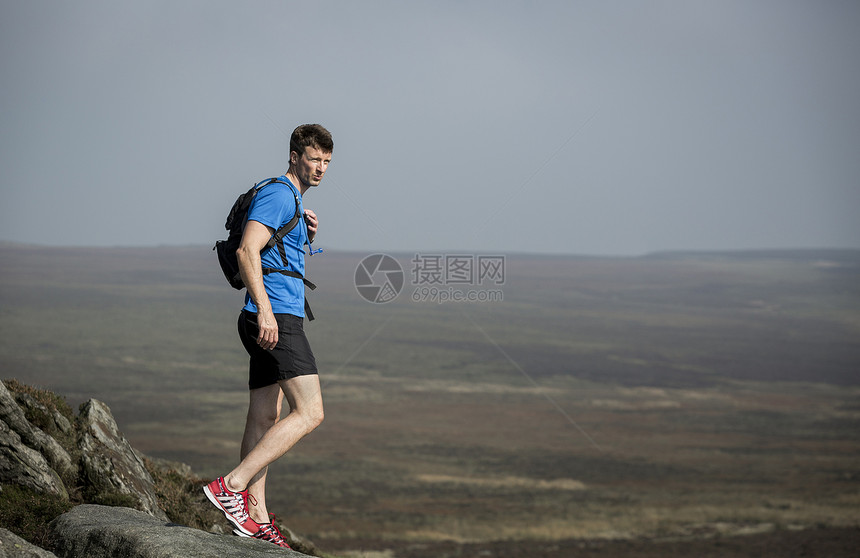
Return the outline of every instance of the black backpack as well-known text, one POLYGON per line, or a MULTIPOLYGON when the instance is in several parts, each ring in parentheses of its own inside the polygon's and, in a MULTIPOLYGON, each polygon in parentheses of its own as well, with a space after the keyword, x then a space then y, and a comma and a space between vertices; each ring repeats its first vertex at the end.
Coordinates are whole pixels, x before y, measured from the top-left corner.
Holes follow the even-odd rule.
MULTIPOLYGON (((217 241, 213 249, 217 254, 220 266, 229 284, 234 288, 240 290, 246 287, 240 273, 236 252, 240 244, 246 221, 248 210, 252 201, 262 188, 276 182, 289 185, 278 178, 270 178, 254 185, 249 190, 238 197, 228 214, 224 228, 229 231, 227 239, 217 241)), ((302 217, 299 213, 299 198, 294 188, 289 187, 295 197, 296 209, 292 218, 275 232, 261 252, 277 245, 285 268, 289 265, 282 240, 299 222, 302 217)), ((262 268, 263 275, 277 273, 300 278, 307 287, 312 290, 317 287, 298 272, 271 268, 262 268)), ((305 311, 309 321, 315 318, 305 297, 305 311)))

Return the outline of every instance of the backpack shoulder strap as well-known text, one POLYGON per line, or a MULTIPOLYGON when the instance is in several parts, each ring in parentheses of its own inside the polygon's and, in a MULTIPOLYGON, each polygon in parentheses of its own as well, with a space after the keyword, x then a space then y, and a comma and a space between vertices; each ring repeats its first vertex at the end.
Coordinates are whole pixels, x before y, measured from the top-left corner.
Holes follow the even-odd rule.
POLYGON ((300 203, 294 191, 295 201, 295 211, 291 220, 277 230, 267 244, 267 248, 279 243, 291 230, 293 230, 297 225, 301 217, 299 210, 299 205, 300 203))
MULTIPOLYGON (((277 230, 272 236, 266 245, 266 249, 276 245, 297 225, 301 217, 299 214, 299 206, 300 204, 296 190, 287 183, 276 178, 272 178, 267 181, 262 187, 275 182, 281 183, 289 187, 290 191, 294 194, 295 206, 294 214, 291 220, 277 230)), ((285 255, 282 249, 282 258, 286 264, 285 255)))
MULTIPOLYGON (((264 249, 268 249, 277 244, 282 260, 284 267, 288 267, 289 264, 283 244, 281 241, 298 223, 302 217, 299 211, 300 202, 297 191, 292 185, 277 178, 272 178, 260 183, 258 189, 275 182, 287 185, 294 195, 295 203, 295 211, 293 217, 284 225, 277 230, 272 236, 264 249)), ((317 286, 307 279, 301 274, 294 271, 263 268, 262 271, 264 275, 276 273, 301 279, 305 286, 313 291, 317 286)), ((309 321, 314 320, 314 316, 306 297, 304 305, 306 315, 309 321)))

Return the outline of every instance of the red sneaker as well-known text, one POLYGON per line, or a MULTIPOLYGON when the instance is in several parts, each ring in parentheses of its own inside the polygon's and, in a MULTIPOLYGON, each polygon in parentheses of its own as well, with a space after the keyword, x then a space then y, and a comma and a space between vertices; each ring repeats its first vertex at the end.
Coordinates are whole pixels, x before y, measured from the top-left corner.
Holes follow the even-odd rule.
MULTIPOLYGON (((290 549, 291 548, 275 525, 273 519, 273 523, 259 524, 259 529, 256 534, 252 535, 252 538, 254 538, 272 543, 280 547, 290 549)), ((238 530, 234 530, 234 534, 241 536, 246 536, 238 530)))
POLYGON ((260 530, 260 525, 250 518, 248 513, 247 502, 249 495, 247 491, 233 492, 227 488, 223 477, 219 477, 203 488, 209 500, 224 513, 226 517, 243 536, 255 536, 260 530))

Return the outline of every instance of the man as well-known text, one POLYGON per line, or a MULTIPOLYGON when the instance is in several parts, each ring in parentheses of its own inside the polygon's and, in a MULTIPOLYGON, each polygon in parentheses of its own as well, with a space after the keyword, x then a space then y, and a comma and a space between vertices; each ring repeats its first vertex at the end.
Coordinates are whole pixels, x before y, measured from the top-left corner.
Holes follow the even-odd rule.
POLYGON ((246 302, 238 321, 239 336, 250 357, 249 376, 250 401, 241 448, 241 463, 230 472, 207 485, 204 490, 210 501, 222 510, 240 536, 253 537, 289 547, 269 517, 265 496, 267 467, 322 422, 324 416, 320 385, 315 359, 303 330, 304 304, 304 245, 313 242, 319 223, 315 213, 302 207, 302 197, 309 188, 318 186, 326 171, 333 151, 333 142, 330 133, 320 125, 301 125, 293 131, 290 142, 289 169, 279 180, 290 184, 273 183, 260 190, 248 210, 248 218, 237 254, 241 276, 247 288, 246 302), (264 250, 273 233, 295 215, 295 210, 305 217, 282 240, 283 245, 264 250), (263 268, 284 270, 285 260, 292 275, 277 273, 263 274, 263 268), (286 398, 290 412, 281 420, 282 404, 286 398))

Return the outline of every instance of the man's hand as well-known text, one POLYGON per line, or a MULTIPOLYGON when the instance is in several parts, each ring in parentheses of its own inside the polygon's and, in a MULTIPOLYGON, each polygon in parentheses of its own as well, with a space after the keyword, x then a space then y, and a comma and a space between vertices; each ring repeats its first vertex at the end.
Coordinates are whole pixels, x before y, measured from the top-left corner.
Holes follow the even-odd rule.
POLYGON ((308 236, 310 241, 312 242, 314 238, 317 231, 318 225, 318 219, 314 211, 309 209, 304 209, 304 218, 307 224, 308 236))
POLYGON ((266 311, 258 310, 257 319, 259 334, 258 332, 257 342, 262 349, 269 350, 274 349, 278 341, 278 325, 274 315, 270 309, 266 311))

